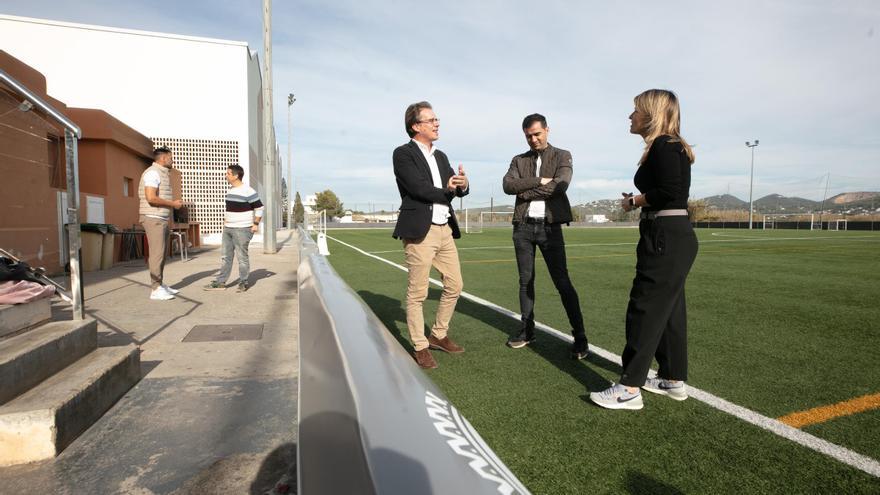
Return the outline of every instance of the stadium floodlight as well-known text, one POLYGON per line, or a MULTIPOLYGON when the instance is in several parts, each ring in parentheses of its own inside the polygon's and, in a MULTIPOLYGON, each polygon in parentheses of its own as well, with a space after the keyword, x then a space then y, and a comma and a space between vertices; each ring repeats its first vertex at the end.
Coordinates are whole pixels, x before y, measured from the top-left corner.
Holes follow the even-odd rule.
POLYGON ((291 108, 296 99, 293 93, 289 93, 288 96, 287 119, 287 155, 288 175, 287 182, 288 190, 287 194, 288 210, 288 220, 287 225, 289 230, 293 228, 294 200, 294 193, 291 154, 291 108))
POLYGON ((745 143, 747 147, 751 148, 751 163, 750 182, 749 205, 749 230, 753 229, 753 187, 754 165, 754 148, 759 145, 759 140, 756 139, 753 145, 748 141, 745 143))

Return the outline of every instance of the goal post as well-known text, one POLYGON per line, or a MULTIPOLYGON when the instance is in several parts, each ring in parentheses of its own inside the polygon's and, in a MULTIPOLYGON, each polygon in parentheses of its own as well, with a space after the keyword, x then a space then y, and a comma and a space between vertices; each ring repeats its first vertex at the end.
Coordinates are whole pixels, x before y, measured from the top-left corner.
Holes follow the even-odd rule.
POLYGON ((808 224, 811 231, 817 228, 814 214, 795 213, 793 214, 768 214, 763 216, 763 230, 792 229, 796 230, 807 229, 808 224))
POLYGON ((511 224, 514 212, 513 211, 499 212, 492 212, 484 211, 479 213, 478 221, 473 224, 466 222, 465 227, 465 233, 483 233, 485 228, 493 226, 501 226, 497 224, 504 224, 509 226, 511 224))
POLYGON ((827 230, 832 231, 842 231, 840 230, 847 231, 847 219, 838 219, 836 220, 829 220, 827 226, 827 230))

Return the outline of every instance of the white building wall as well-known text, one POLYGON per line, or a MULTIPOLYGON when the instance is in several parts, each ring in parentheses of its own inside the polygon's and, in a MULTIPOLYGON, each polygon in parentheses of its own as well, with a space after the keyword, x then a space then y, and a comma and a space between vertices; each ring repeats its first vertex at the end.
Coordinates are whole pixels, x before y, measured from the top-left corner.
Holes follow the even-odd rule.
POLYGON ((143 134, 160 142, 194 143, 204 139, 210 142, 203 155, 196 149, 189 154, 195 157, 204 156, 208 165, 190 164, 181 168, 185 178, 184 200, 197 203, 196 207, 216 216, 218 190, 206 195, 210 204, 198 204, 201 199, 188 192, 188 184, 199 188, 200 174, 224 174, 229 155, 220 160, 210 161, 217 153, 211 146, 223 148, 231 141, 237 144, 237 157, 233 156, 245 170, 245 182, 262 192, 261 129, 262 106, 260 61, 244 42, 219 40, 0 15, 0 48, 46 75, 47 92, 71 106, 102 109, 143 134))

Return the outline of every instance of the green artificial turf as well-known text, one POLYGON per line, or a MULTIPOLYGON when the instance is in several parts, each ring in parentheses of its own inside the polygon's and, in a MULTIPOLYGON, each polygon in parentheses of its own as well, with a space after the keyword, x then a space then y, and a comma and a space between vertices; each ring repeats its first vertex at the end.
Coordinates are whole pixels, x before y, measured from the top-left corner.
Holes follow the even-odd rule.
MULTIPOLYGON (((461 299, 449 334, 468 349, 462 356, 435 355, 441 367, 427 373, 478 430, 510 468, 534 493, 878 493, 880 480, 691 399, 681 403, 646 393, 643 411, 606 411, 588 403, 587 393, 604 388, 619 375, 619 367, 594 357, 583 363, 567 359, 567 344, 540 333, 536 345, 516 351, 503 346, 507 336, 519 327, 515 320, 461 299)), ((771 417, 829 404, 878 391, 880 368, 875 364, 880 278, 880 235, 868 232, 724 231, 700 230, 701 250, 688 283, 690 384, 771 417)), ((565 229, 570 274, 579 293, 591 343, 619 354, 623 345, 623 317, 634 270, 636 229, 565 229)), ((403 302, 407 274, 330 240, 331 264, 405 347, 409 348, 403 302)), ((517 275, 509 229, 493 229, 458 240, 466 291, 518 312, 517 275)), ((865 413, 806 428, 808 432, 876 458, 878 440, 876 412, 865 413)), ((371 252, 396 263, 404 262, 400 242, 390 238, 390 230, 331 230, 329 235, 371 252)), ((568 329, 565 314, 542 261, 538 261, 536 319, 563 331, 568 329)), ((439 292, 433 287, 424 308, 430 325, 439 292)))

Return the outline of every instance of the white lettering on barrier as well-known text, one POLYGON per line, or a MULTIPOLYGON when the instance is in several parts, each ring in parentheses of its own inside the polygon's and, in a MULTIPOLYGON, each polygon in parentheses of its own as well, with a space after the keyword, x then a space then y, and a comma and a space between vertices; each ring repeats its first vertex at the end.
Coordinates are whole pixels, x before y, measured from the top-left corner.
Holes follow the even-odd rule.
POLYGON ((481 477, 497 484, 498 492, 505 495, 528 492, 497 458, 482 441, 471 425, 463 418, 453 406, 430 392, 426 391, 425 403, 428 416, 434 420, 434 426, 440 435, 448 438, 447 443, 457 455, 471 459, 468 465, 481 477))

